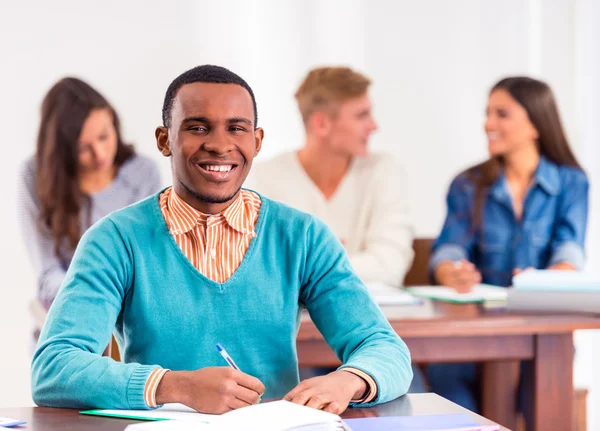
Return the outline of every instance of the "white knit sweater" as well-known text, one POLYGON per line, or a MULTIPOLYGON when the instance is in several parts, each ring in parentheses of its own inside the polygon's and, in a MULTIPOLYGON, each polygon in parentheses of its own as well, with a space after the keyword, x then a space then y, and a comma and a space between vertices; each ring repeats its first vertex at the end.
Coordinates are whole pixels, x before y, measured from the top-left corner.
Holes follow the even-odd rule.
POLYGON ((393 286, 400 286, 413 258, 412 242, 413 232, 409 215, 406 180, 403 170, 390 154, 374 154, 354 159, 347 173, 333 196, 328 201, 306 173, 299 161, 295 151, 277 156, 272 160, 255 164, 244 186, 268 197, 314 215, 326 222, 345 246, 355 271, 365 283, 380 282, 393 286))

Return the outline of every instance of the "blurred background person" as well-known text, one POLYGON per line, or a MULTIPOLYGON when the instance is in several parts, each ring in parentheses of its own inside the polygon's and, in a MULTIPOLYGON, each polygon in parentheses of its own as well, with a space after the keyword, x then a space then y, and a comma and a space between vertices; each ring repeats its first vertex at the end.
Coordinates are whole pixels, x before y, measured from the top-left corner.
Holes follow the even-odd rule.
MULTIPOLYGON (((439 284, 452 287, 461 292, 466 292, 479 282, 502 286, 510 286, 513 275, 527 268, 567 270, 582 270, 584 263, 584 241, 586 232, 588 208, 588 179, 575 158, 567 140, 552 91, 545 82, 525 77, 513 77, 501 80, 492 89, 489 95, 485 123, 490 159, 463 172, 452 181, 447 197, 447 216, 440 235, 434 244, 430 264, 435 280, 439 284)), ((433 391, 473 411, 478 411, 478 382, 475 364, 440 364, 428 366, 428 377, 433 391)))
POLYGON ((408 187, 403 169, 390 154, 369 153, 369 138, 377 128, 373 115, 368 89, 371 82, 367 77, 347 67, 324 67, 310 70, 295 95, 305 128, 305 145, 301 150, 283 153, 269 161, 257 164, 245 185, 268 197, 317 216, 327 223, 345 247, 355 272, 366 283, 377 282, 400 287, 413 259, 413 229, 409 218, 408 187))
POLYGON ((136 154, 133 146, 122 142, 119 118, 113 108, 103 96, 88 84, 78 79, 69 77, 61 80, 52 87, 44 98, 41 108, 41 119, 35 155, 26 160, 22 168, 19 187, 19 215, 24 241, 37 275, 37 300, 33 304, 36 321, 39 327, 45 311, 50 307, 62 283, 76 247, 83 232, 105 215, 138 201, 158 191, 161 185, 158 169, 150 159, 136 154))

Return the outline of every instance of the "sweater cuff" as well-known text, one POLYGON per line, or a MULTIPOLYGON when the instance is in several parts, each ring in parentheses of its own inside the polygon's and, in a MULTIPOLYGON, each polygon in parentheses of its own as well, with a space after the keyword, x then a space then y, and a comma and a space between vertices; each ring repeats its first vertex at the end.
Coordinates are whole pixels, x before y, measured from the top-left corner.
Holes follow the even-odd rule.
POLYGON ((131 376, 127 388, 127 399, 130 409, 138 410, 149 409, 150 407, 145 401, 145 392, 146 384, 152 372, 158 368, 157 366, 145 365, 140 365, 135 370, 131 376))
POLYGON ((462 259, 468 259, 468 256, 465 250, 462 246, 455 244, 444 244, 436 249, 436 250, 431 257, 430 261, 429 270, 432 275, 436 268, 441 262, 448 261, 456 262, 462 259))
POLYGON ((368 403, 375 399, 377 395, 377 385, 374 379, 368 374, 358 369, 350 367, 341 368, 342 372, 343 371, 349 372, 363 379, 367 384, 367 390, 362 398, 358 399, 352 399, 351 403, 361 404, 368 403))

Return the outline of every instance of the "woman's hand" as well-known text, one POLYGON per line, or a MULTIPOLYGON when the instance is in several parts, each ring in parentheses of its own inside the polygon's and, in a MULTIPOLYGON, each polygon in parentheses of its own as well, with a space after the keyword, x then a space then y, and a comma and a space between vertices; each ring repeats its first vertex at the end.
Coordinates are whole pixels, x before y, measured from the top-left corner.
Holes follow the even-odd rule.
POLYGON ((434 275, 437 282, 442 285, 454 288, 459 293, 469 293, 475 285, 481 282, 481 275, 473 263, 463 259, 457 262, 449 261, 445 261, 441 263, 435 268, 434 275))

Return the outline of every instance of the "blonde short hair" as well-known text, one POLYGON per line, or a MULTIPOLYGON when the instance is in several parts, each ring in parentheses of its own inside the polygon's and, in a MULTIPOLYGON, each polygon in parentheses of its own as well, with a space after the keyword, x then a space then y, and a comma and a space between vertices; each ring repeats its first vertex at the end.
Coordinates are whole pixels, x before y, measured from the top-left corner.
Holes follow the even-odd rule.
POLYGON ((303 120, 305 124, 314 112, 323 111, 333 114, 337 109, 340 103, 361 96, 365 94, 371 82, 367 77, 347 67, 321 67, 310 71, 296 92, 295 95, 303 120))

